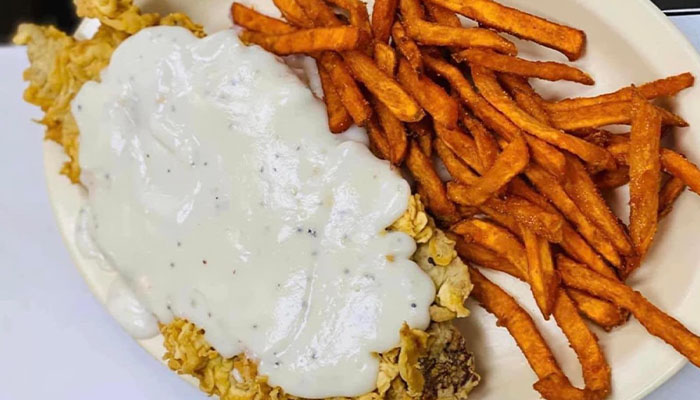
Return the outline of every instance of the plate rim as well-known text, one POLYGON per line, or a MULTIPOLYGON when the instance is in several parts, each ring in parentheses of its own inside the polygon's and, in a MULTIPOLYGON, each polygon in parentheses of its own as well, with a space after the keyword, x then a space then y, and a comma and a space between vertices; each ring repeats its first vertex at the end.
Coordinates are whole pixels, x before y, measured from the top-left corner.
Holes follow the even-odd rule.
MULTIPOLYGON (((85 199, 84 189, 79 185, 74 185, 63 175, 59 174, 60 165, 67 159, 61 147, 56 143, 44 140, 42 147, 45 180, 53 214, 63 242, 68 250, 72 261, 93 295, 102 305, 109 315, 106 304, 106 290, 100 290, 95 280, 105 278, 116 273, 99 269, 95 262, 88 259, 82 255, 78 249, 73 236, 75 223, 69 220, 67 213, 76 215, 85 199), (67 196, 79 200, 81 203, 69 204, 64 204, 67 191, 67 196), (96 273, 90 269, 100 271, 96 273)), ((694 65, 700 69, 700 50, 696 49, 689 40, 673 23, 651 0, 614 0, 613 5, 620 7, 624 3, 637 6, 666 30, 666 34, 688 58, 683 64, 694 65)), ((681 357, 671 367, 651 381, 641 390, 627 400, 638 400, 644 398, 667 381, 689 362, 685 357, 681 357)), ((161 333, 150 339, 133 339, 150 354, 163 364, 167 366, 162 357, 165 351, 161 333)), ((88 32, 96 27, 94 20, 83 20, 75 34, 84 37, 81 33, 88 32)), ((183 379, 196 386, 200 385, 194 377, 178 374, 183 379)), ((572 0, 586 7, 586 0, 572 0)))

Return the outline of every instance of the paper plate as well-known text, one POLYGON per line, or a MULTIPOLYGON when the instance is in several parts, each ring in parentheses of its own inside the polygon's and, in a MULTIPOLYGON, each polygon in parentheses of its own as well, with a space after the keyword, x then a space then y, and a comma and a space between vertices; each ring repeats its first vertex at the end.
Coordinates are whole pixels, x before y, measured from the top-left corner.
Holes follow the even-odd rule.
MULTIPOLYGON (((503 0, 505 4, 582 29, 588 34, 587 53, 576 64, 596 78, 596 86, 589 87, 568 83, 536 82, 547 95, 593 95, 633 83, 642 83, 657 78, 688 71, 700 77, 700 58, 690 44, 662 13, 649 0, 503 0)), ((700 197, 684 192, 671 214, 660 225, 655 244, 641 269, 628 282, 661 308, 696 332, 700 332, 700 259, 696 254, 700 228, 700 197)), ((472 399, 524 400, 540 398, 532 388, 536 378, 506 329, 495 326, 495 318, 471 301, 472 315, 459 323, 476 358, 483 381, 473 392, 472 399)), ((661 340, 649 335, 636 321, 632 321, 610 333, 595 329, 613 371, 613 391, 611 399, 627 400, 640 399, 677 372, 686 360, 661 340)), ((57 145, 47 142, 44 146, 46 175, 52 202, 60 229, 77 266, 97 298, 104 302, 114 273, 106 271, 78 252, 74 236, 76 216, 85 199, 82 190, 57 173, 65 157, 57 145)), ((487 275, 512 294, 532 315, 565 371, 575 385, 582 387, 581 372, 573 352, 553 321, 545 323, 540 316, 529 290, 525 285, 501 274, 485 271, 487 275)), ((700 135, 693 131, 700 126, 700 87, 685 91, 668 104, 691 124, 691 128, 680 129, 672 135, 675 147, 688 155, 691 160, 700 161, 700 135)), ((144 0, 147 10, 188 12, 194 19, 211 18, 207 28, 214 29, 226 26, 229 0, 211 0, 194 2, 182 0, 144 0)), ((567 61, 559 53, 515 39, 523 57, 567 61)), ((164 351, 160 337, 138 341, 147 351, 160 358, 164 351)), ((626 211, 627 193, 622 189, 613 199, 614 206, 621 214, 626 211)), ((268 2, 258 8, 268 9, 268 2)))

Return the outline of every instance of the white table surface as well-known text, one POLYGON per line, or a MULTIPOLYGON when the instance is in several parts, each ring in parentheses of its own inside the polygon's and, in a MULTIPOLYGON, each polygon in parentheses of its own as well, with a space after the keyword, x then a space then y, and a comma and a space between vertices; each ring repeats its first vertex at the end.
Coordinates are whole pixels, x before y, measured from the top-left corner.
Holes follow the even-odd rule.
MULTIPOLYGON (((39 110, 22 102, 21 95, 25 85, 19 77, 27 62, 22 48, 0 48, 0 166, 0 309, 0 400, 90 399, 113 400, 167 399, 172 400, 207 399, 202 393, 183 381, 144 351, 126 334, 93 297, 72 263, 56 227, 47 195, 43 173, 41 145, 43 128, 29 121, 40 116, 39 110)), ((700 370, 689 365, 649 396, 646 400, 685 399, 700 399, 700 370)), ((700 17, 674 17, 675 22, 700 50, 700 17)))

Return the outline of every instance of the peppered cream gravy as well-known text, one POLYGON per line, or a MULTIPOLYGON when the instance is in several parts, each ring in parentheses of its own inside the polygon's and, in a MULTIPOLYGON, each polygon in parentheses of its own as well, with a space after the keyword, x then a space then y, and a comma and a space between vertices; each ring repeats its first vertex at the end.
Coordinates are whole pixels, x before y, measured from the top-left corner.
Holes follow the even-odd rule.
MULTIPOLYGON (((400 326, 405 321, 414 328, 427 328, 435 288, 429 277, 409 258, 417 246, 409 236, 385 229, 407 209, 410 186, 389 164, 374 157, 363 144, 329 132, 324 107, 284 64, 260 48, 243 46, 231 29, 199 40, 182 27, 156 27, 143 30, 124 42, 114 54, 100 81, 86 83, 71 105, 80 130, 81 177, 88 190, 88 231, 98 250, 148 310, 164 324, 176 317, 186 318, 205 330, 207 339, 225 358, 244 352, 259 363, 259 372, 290 394, 311 398, 360 395, 375 389, 379 363, 375 354, 398 346, 400 326)), ((120 308, 133 311, 133 301, 120 308)))

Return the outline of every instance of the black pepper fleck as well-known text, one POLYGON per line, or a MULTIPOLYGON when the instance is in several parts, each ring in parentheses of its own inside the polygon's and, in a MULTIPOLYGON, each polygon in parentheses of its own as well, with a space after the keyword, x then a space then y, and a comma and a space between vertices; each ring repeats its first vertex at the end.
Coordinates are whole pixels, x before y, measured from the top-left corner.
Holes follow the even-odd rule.
POLYGON ((311 255, 315 257, 316 255, 317 257, 318 253, 317 251, 313 251, 312 250, 311 255))
POLYGON ((175 264, 176 263, 172 262, 169 264, 171 268, 174 268, 175 266, 175 264))
POLYGON ((177 247, 181 247, 181 243, 179 240, 177 243, 177 247))
POLYGON ((171 173, 171 169, 167 169, 167 173, 171 173))
POLYGON ((277 172, 277 168, 273 168, 273 171, 276 172, 277 172))
POLYGON ((317 231, 312 229, 308 229, 307 232, 307 233, 313 237, 317 237, 317 231))
POLYGON ((205 266, 207 264, 207 260, 205 259, 203 259, 202 262, 205 266))
POLYGON ((257 329, 258 327, 258 325, 257 324, 253 324, 252 327, 253 329, 257 329))
POLYGON ((276 362, 273 364, 277 367, 281 366, 280 365, 280 362, 276 362))
POLYGON ((344 274, 347 275, 351 272, 350 271, 348 268, 345 268, 343 271, 344 274))
POLYGON ((433 258, 432 257, 428 257, 428 261, 427 259, 428 263, 429 263, 434 266, 436 266, 436 264, 433 258))
POLYGON ((304 230, 300 227, 297 227, 296 230, 297 233, 300 233, 304 230))
POLYGON ((411 303, 411 308, 416 308, 417 306, 417 304, 415 303, 411 303))
POLYGON ((260 167, 260 173, 263 173, 264 171, 264 166, 262 167, 260 167))
POLYGON ((208 166, 208 162, 204 162, 203 164, 204 166, 208 166))
POLYGON ((213 313, 209 312, 207 314, 210 319, 212 316, 212 314, 213 313))
POLYGON ((176 107, 173 105, 172 104, 170 108, 171 112, 175 112, 176 111, 176 107))
POLYGON ((237 272, 237 270, 235 269, 234 270, 233 268, 232 273, 234 276, 237 272))
POLYGON ((317 360, 317 355, 314 351, 311 356, 311 358, 315 360, 316 358, 317 360))
POLYGON ((82 111, 82 105, 77 105, 77 109, 78 111, 82 111))

